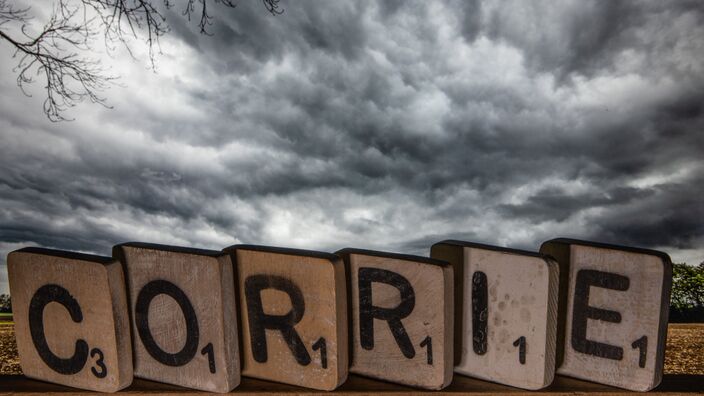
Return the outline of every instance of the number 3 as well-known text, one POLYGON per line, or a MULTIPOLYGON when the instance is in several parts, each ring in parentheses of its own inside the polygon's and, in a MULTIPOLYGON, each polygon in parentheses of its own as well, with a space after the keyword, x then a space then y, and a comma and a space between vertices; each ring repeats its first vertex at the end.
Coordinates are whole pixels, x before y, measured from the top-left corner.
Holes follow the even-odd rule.
POLYGON ((93 348, 90 353, 91 358, 94 358, 96 354, 99 358, 95 361, 95 365, 101 370, 99 372, 95 367, 91 367, 91 371, 95 377, 100 378, 105 378, 107 375, 107 369, 104 363, 104 355, 101 350, 97 348, 93 348))

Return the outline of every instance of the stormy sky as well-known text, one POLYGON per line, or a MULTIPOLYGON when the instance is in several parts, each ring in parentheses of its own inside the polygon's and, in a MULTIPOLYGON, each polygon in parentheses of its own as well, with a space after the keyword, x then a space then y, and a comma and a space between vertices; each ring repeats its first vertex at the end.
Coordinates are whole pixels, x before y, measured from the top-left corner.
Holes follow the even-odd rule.
POLYGON ((282 1, 283 15, 271 16, 259 1, 240 1, 236 9, 216 8, 210 37, 199 34, 197 24, 181 16, 180 2, 166 16, 172 31, 163 38, 155 72, 150 70, 143 43, 133 41, 134 60, 118 47, 102 58, 120 81, 103 93, 112 109, 85 103, 65 113, 75 121, 52 123, 42 114, 43 82, 39 76, 28 97, 17 88, 11 47, 0 41, 0 223, 0 292, 6 291, 5 256, 10 251, 30 244, 109 255, 112 244, 133 240, 220 249, 236 242, 331 250, 349 246, 427 255, 431 243, 451 238, 536 250, 541 242, 558 235, 665 250, 677 262, 700 263, 704 258, 704 4, 700 1, 517 1, 513 2, 423 1, 282 1))

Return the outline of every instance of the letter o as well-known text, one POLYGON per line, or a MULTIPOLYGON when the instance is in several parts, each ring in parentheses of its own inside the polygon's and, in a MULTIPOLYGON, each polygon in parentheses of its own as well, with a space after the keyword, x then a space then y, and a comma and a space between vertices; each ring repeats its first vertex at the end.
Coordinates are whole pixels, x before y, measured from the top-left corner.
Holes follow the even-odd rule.
POLYGON ((172 283, 164 280, 155 280, 146 284, 140 291, 136 302, 135 313, 135 320, 138 333, 147 352, 155 359, 161 363, 170 366, 183 366, 192 360, 196 353, 199 342, 199 330, 197 318, 194 308, 186 295, 179 287, 172 283), (178 353, 169 353, 165 351, 156 343, 150 330, 148 321, 150 302, 160 294, 168 295, 177 302, 184 316, 186 324, 186 343, 178 353))

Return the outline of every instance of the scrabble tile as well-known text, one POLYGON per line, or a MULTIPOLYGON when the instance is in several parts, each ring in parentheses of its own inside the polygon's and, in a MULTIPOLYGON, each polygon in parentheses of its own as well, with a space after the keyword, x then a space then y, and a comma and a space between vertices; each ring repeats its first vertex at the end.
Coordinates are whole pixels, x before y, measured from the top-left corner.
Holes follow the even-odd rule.
POLYGON ((243 366, 242 375, 322 390, 333 390, 345 381, 348 370, 347 307, 344 265, 339 257, 326 253, 299 250, 248 245, 236 245, 225 250, 233 255, 237 267, 241 322, 243 366))
POLYGON ((455 339, 461 342, 454 347, 461 350, 455 369, 456 373, 526 389, 535 390, 548 386, 553 380, 555 372, 555 363, 559 270, 557 262, 537 253, 459 241, 444 241, 431 246, 431 257, 450 261, 455 269, 455 277, 462 277, 461 290, 456 295, 456 320, 461 322, 458 335, 455 339))
POLYGON ((15 325, 15 334, 21 367, 25 376, 39 380, 102 392, 115 392, 130 385, 133 379, 131 346, 128 311, 124 277, 120 263, 111 258, 40 248, 26 248, 9 253, 7 262, 15 325))
POLYGON ((637 391, 647 391, 657 386, 662 378, 672 275, 672 265, 667 255, 657 251, 625 247, 567 239, 554 239, 543 244, 540 251, 556 258, 568 273, 561 310, 564 329, 561 364, 557 364, 559 374, 637 391))
POLYGON ((451 383, 453 372, 453 322, 454 318, 453 273, 449 263, 423 257, 347 248, 335 253, 344 259, 349 281, 350 339, 351 347, 350 372, 397 383, 429 389, 442 389, 451 383))
POLYGON ((229 255, 216 251, 140 243, 128 243, 115 246, 113 255, 120 258, 126 270, 134 345, 135 377, 191 388, 215 392, 227 392, 239 385, 240 379, 234 270, 229 255))

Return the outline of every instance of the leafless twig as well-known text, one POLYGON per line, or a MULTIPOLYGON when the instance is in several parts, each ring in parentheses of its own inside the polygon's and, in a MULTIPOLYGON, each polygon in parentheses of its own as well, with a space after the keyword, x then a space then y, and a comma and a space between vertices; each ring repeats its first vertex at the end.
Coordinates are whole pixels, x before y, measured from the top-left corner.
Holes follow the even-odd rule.
POLYGON ((61 113, 68 108, 75 106, 76 103, 87 99, 94 103, 105 105, 105 99, 97 94, 114 78, 106 74, 99 62, 81 57, 78 51, 88 50, 89 38, 96 33, 92 31, 90 21, 82 26, 71 23, 79 8, 71 8, 62 3, 53 12, 50 19, 44 26, 41 32, 33 36, 28 33, 28 22, 27 9, 15 9, 4 0, 0 0, 0 27, 13 19, 23 22, 20 30, 25 39, 21 40, 12 37, 0 28, 0 37, 15 47, 14 57, 19 59, 14 70, 18 72, 17 85, 26 95, 25 85, 33 83, 35 75, 42 75, 45 79, 46 98, 43 105, 43 109, 48 118, 53 121, 66 120, 61 113))
MULTIPOLYGON (((20 89, 27 94, 25 86, 34 82, 35 75, 44 76, 46 83, 45 88, 47 96, 43 108, 48 118, 53 121, 67 120, 62 114, 67 109, 87 99, 94 103, 106 106, 105 98, 97 95, 114 81, 115 77, 108 75, 99 62, 87 55, 92 49, 93 40, 102 34, 107 49, 112 50, 117 45, 122 45, 132 55, 129 39, 145 36, 151 67, 155 69, 155 54, 160 52, 159 38, 170 30, 163 12, 173 6, 172 0, 55 0, 55 7, 49 20, 37 34, 30 33, 31 18, 27 8, 16 8, 7 0, 0 0, 0 38, 13 46, 18 63, 15 69, 18 73, 17 82, 20 89)), ((233 0, 185 0, 184 15, 190 20, 192 16, 199 15, 198 26, 202 34, 210 35, 207 28, 212 25, 212 18, 208 6, 208 2, 232 8, 237 7, 233 0)), ((265 7, 273 16, 282 13, 277 0, 262 0, 265 7)))

